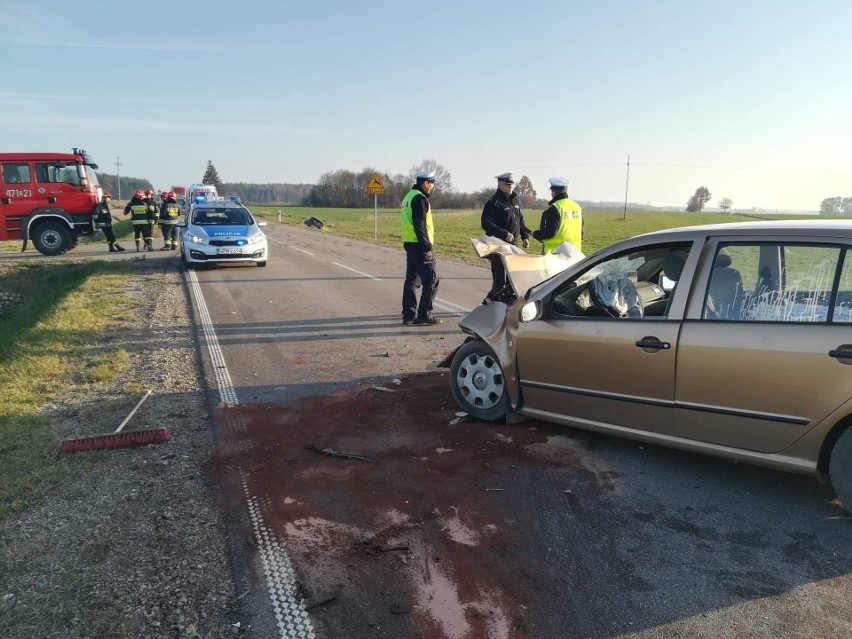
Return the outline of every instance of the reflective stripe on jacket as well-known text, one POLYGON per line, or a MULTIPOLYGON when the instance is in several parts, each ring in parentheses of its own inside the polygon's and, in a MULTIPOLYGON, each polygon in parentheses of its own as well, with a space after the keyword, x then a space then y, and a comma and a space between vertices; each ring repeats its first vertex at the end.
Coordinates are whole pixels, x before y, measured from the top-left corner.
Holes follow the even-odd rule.
POLYGON ((544 253, 550 253, 563 242, 567 241, 576 246, 578 250, 581 250, 582 237, 582 211, 580 206, 575 202, 568 198, 556 199, 551 205, 557 209, 560 216, 558 228, 554 237, 543 240, 544 253))

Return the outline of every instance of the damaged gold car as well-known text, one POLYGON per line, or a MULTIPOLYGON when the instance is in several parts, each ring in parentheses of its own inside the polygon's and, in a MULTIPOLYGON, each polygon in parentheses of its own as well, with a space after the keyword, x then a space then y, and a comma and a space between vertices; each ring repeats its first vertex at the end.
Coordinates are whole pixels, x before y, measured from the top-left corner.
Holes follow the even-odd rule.
POLYGON ((508 302, 484 302, 459 323, 470 338, 448 358, 453 396, 464 410, 480 419, 495 420, 521 416, 830 479, 845 507, 852 508, 852 222, 829 220, 742 223, 684 228, 657 232, 623 241, 589 256, 530 255, 486 236, 473 241, 480 256, 501 255, 514 288, 508 302))

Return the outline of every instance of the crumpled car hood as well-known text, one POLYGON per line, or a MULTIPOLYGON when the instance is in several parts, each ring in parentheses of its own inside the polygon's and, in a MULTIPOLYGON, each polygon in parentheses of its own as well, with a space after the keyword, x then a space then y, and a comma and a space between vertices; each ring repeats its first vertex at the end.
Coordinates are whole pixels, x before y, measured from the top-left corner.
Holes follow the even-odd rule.
POLYGON ((570 266, 585 258, 584 254, 573 245, 567 242, 563 243, 552 253, 544 255, 527 254, 520 248, 497 238, 485 235, 470 239, 479 258, 494 255, 499 255, 504 262, 509 279, 518 297, 523 296, 527 290, 565 270, 570 266))

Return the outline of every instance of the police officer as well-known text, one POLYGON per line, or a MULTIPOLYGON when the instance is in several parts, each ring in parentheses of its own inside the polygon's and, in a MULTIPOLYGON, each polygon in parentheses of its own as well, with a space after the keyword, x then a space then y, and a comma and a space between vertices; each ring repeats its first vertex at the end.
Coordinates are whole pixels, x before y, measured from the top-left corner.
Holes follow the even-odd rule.
POLYGON ((542 254, 550 253, 563 242, 568 241, 580 251, 584 229, 584 222, 581 207, 568 197, 567 190, 569 183, 565 178, 550 178, 551 199, 548 207, 543 213, 541 217, 540 229, 532 233, 533 237, 543 243, 542 254))
POLYGON ((401 233, 406 256, 406 272, 402 297, 402 325, 434 325, 442 322, 432 315, 433 301, 437 292, 439 281, 435 267, 435 258, 433 250, 434 234, 434 226, 429 198, 436 181, 436 172, 432 170, 422 170, 415 175, 416 182, 403 199, 401 214, 401 233), (422 283, 422 291, 418 306, 417 302, 416 290, 422 283))
POLYGON ((99 229, 102 230, 109 246, 109 252, 123 252, 125 249, 117 243, 112 227, 112 218, 110 213, 109 204, 112 195, 108 192, 104 192, 102 196, 102 200, 96 207, 94 213, 95 217, 95 221, 99 229))
POLYGON ((175 250, 178 248, 177 235, 177 226, 178 218, 181 212, 180 208, 176 200, 175 192, 171 191, 165 194, 163 204, 161 205, 159 218, 164 240, 164 247, 160 250, 164 251, 175 250))
POLYGON ((153 250, 151 234, 151 221, 149 217, 149 201, 145 196, 145 192, 139 188, 134 194, 133 198, 130 200, 124 210, 125 215, 131 215, 131 221, 134 231, 134 240, 137 252, 141 250, 140 248, 143 243, 147 250, 153 250))
MULTIPOLYGON (((517 245, 520 238, 525 249, 529 247, 530 230, 526 227, 517 194, 513 190, 515 182, 513 178, 513 173, 509 172, 496 176, 497 182, 497 191, 485 204, 481 217, 481 225, 486 234, 501 239, 513 245, 517 245)), ((496 301, 501 299, 509 284, 502 259, 498 256, 492 256, 488 258, 491 264, 492 280, 492 287, 485 299, 496 301)))

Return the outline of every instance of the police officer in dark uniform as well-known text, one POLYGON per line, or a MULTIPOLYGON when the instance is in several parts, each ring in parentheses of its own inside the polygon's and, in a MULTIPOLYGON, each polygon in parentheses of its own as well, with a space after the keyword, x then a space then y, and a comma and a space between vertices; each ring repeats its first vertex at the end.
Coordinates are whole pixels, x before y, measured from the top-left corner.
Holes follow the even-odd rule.
POLYGON ((432 170, 423 170, 416 174, 416 182, 403 200, 401 215, 401 234, 406 255, 406 271, 402 299, 402 325, 430 326, 441 323, 441 319, 432 316, 433 301, 437 292, 439 281, 435 268, 435 258, 433 250, 434 234, 434 226, 429 198, 436 182, 436 172, 432 170), (416 288, 422 283, 422 292, 418 306, 416 295, 416 288))
MULTIPOLYGON (((517 194, 513 190, 515 182, 511 171, 497 176, 498 188, 494 195, 486 202, 481 215, 481 225, 486 234, 500 239, 516 246, 521 238, 524 248, 528 248, 531 231, 526 227, 517 194)), ((492 256, 488 258, 491 264, 492 280, 492 286, 485 300, 501 301, 505 294, 510 294, 509 283, 502 259, 498 256, 492 256)))
POLYGON ((99 229, 102 230, 109 246, 109 252, 123 252, 125 249, 117 243, 112 227, 112 218, 110 213, 109 204, 112 195, 108 192, 103 192, 102 201, 98 203, 94 211, 95 221, 99 229))

